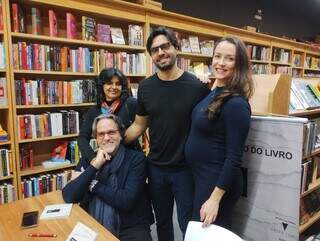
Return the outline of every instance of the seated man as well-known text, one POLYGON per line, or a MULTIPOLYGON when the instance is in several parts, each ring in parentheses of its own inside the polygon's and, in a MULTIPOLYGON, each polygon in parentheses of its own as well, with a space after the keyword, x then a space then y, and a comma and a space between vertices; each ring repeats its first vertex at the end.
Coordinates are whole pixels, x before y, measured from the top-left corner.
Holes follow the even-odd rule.
POLYGON ((96 157, 91 160, 86 160, 82 159, 76 168, 76 172, 73 172, 71 180, 62 191, 65 202, 79 202, 87 204, 87 211, 98 221, 122 241, 128 240, 145 241, 151 241, 150 230, 150 225, 152 221, 152 215, 150 203, 147 197, 145 184, 146 178, 146 158, 143 153, 127 149, 121 144, 125 131, 119 120, 115 115, 109 114, 103 114, 96 117, 93 123, 92 130, 93 136, 96 138, 99 149, 96 153, 96 157))

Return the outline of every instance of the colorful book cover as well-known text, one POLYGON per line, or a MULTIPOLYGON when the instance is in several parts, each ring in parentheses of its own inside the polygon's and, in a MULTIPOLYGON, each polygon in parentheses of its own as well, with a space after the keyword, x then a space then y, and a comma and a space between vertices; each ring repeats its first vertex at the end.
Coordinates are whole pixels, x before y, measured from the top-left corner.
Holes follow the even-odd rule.
POLYGON ((12 3, 11 8, 12 6, 12 27, 13 32, 19 32, 19 28, 18 13, 18 4, 16 3, 12 3))
POLYGON ((31 8, 32 22, 32 34, 40 35, 41 33, 41 14, 39 9, 34 7, 31 8))
POLYGON ((124 37, 123 34, 122 29, 117 27, 112 27, 110 28, 111 32, 112 43, 117 44, 119 44, 124 45, 125 43, 124 37))
POLYGON ((85 40, 92 41, 96 41, 96 23, 95 19, 94 19, 90 17, 82 16, 82 39, 85 40))
POLYGON ((54 11, 53 10, 49 10, 48 12, 49 16, 49 35, 52 37, 57 37, 58 35, 58 23, 56 15, 54 11))
POLYGON ((0 77, 0 105, 7 105, 7 101, 6 88, 6 80, 3 76, 1 79, 0 77))
POLYGON ((139 46, 143 46, 143 27, 139 25, 129 25, 129 45, 139 46))
POLYGON ((191 52, 196 53, 200 53, 199 40, 197 36, 189 36, 189 40, 190 44, 191 52))
POLYGON ((110 29, 110 25, 102 24, 97 24, 97 40, 98 42, 111 43, 111 36, 110 29))
POLYGON ((76 39, 77 35, 77 32, 76 19, 74 15, 70 13, 67 13, 66 16, 67 22, 66 20, 67 26, 67 38, 72 39, 76 39))

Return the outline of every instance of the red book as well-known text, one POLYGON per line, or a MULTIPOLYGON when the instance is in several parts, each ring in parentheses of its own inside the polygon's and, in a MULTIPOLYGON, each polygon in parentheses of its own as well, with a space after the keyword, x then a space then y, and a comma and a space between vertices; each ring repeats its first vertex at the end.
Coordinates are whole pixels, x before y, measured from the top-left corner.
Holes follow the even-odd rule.
POLYGON ((33 44, 33 50, 34 56, 32 57, 34 57, 33 61, 34 65, 34 70, 41 70, 41 64, 39 55, 40 49, 40 44, 33 44))
POLYGON ((49 10, 49 35, 52 37, 57 37, 58 35, 58 23, 56 15, 54 11, 53 10, 49 10))
POLYGON ((74 15, 70 13, 68 13, 66 14, 67 34, 67 38, 72 39, 76 39, 77 35, 76 19, 74 15))
POLYGON ((29 69, 28 68, 27 61, 27 46, 26 42, 21 42, 21 60, 20 60, 22 65, 22 69, 25 70, 29 69))
POLYGON ((32 7, 31 11, 32 19, 31 18, 32 22, 32 34, 36 34, 37 35, 41 34, 41 17, 40 10, 38 8, 32 7))
POLYGON ((18 5, 17 3, 13 3, 12 6, 12 16, 13 28, 13 32, 19 32, 19 27, 18 12, 18 5))

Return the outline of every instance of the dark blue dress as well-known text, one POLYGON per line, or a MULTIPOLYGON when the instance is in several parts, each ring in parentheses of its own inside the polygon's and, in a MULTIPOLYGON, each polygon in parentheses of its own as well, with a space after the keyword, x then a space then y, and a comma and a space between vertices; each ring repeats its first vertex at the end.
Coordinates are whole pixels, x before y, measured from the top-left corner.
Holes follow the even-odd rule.
POLYGON ((217 87, 193 109, 192 116, 192 123, 191 130, 185 148, 186 161, 190 166, 194 176, 195 186, 195 190, 193 212, 193 219, 199 221, 200 219, 200 210, 202 205, 210 196, 216 186, 226 191, 220 203, 218 215, 215 224, 228 228, 231 226, 231 211, 242 192, 243 182, 241 167, 241 160, 245 142, 249 129, 251 117, 251 111, 249 103, 242 97, 238 96, 229 98, 222 106, 217 118, 213 120, 209 120, 205 111, 208 105, 215 96, 222 91, 223 87, 217 87))

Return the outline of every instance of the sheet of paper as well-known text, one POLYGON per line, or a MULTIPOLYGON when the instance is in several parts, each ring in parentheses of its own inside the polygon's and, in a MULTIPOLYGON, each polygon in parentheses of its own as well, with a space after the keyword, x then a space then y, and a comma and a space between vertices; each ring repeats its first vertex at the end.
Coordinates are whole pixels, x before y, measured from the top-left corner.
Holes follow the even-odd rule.
POLYGON ((93 241, 96 239, 97 235, 98 234, 87 226, 80 222, 78 222, 68 237, 66 241, 93 241))
POLYGON ((200 241, 198 240, 205 241, 243 241, 240 237, 228 230, 219 226, 211 224, 210 226, 203 228, 202 226, 202 222, 190 221, 188 225, 184 241, 200 241))
POLYGON ((70 214, 72 207, 72 203, 70 204, 61 204, 47 205, 43 211, 40 217, 40 219, 46 219, 61 218, 68 217, 70 214))

